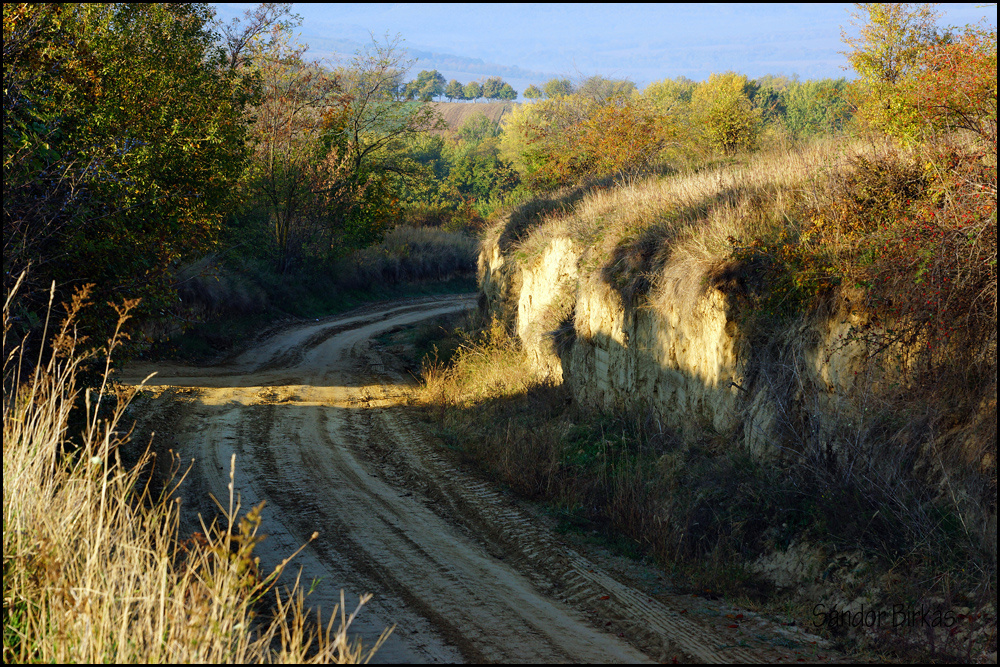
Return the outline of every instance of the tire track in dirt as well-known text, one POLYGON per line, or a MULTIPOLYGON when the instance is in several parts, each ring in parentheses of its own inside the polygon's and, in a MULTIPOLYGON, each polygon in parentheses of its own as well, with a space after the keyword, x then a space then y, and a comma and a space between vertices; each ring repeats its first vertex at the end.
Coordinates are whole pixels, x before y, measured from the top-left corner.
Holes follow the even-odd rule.
MULTIPOLYGON (((711 663, 772 661, 776 657, 722 642, 717 635, 684 618, 688 604, 675 609, 617 581, 572 549, 555 541, 546 530, 538 528, 530 518, 490 485, 458 470, 428 445, 401 413, 375 409, 365 413, 373 421, 381 421, 378 426, 368 425, 370 442, 410 443, 412 456, 397 459, 397 467, 410 466, 410 471, 395 473, 400 478, 436 480, 437 488, 430 492, 438 501, 441 514, 458 518, 472 534, 486 537, 496 552, 507 561, 546 579, 538 583, 560 599, 579 607, 587 608, 619 632, 635 640, 645 653, 661 662, 682 654, 699 661, 711 663)), ((382 384, 368 393, 367 402, 377 405, 392 404, 395 386, 382 384)), ((373 369, 385 368, 386 364, 372 357, 368 365, 373 369)))
POLYGON ((228 497, 230 456, 236 454, 235 486, 245 510, 264 501, 262 532, 270 536, 255 549, 266 572, 319 531, 280 580, 290 584, 299 568, 304 582, 322 579, 308 601, 329 613, 345 589, 348 601, 367 591, 377 594, 352 627, 369 646, 384 627, 397 623, 396 630, 374 659, 381 662, 501 661, 506 662, 628 662, 677 658, 709 662, 771 662, 782 656, 753 647, 735 645, 662 599, 654 599, 618 579, 565 545, 489 484, 461 470, 436 450, 406 407, 413 383, 371 340, 377 333, 474 306, 475 295, 393 302, 339 317, 287 328, 220 366, 208 368, 136 366, 128 375, 136 383, 151 370, 161 371, 147 405, 147 429, 162 432, 182 457, 196 459, 190 478, 182 488, 190 527, 194 511, 210 513, 209 493, 222 500, 228 497))

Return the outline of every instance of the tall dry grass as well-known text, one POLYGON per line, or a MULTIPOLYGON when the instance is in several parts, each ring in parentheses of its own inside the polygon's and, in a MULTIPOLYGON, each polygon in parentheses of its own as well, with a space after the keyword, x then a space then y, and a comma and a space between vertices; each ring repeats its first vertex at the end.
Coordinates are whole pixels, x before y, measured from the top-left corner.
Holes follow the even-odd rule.
MULTIPOLYGON (((529 257, 555 235, 568 235, 591 249, 588 260, 597 267, 620 259, 615 252, 639 244, 667 246, 674 255, 670 265, 678 265, 677 272, 688 274, 692 268, 701 269, 731 253, 730 235, 739 238, 765 234, 774 226, 801 223, 801 212, 824 205, 821 179, 846 167, 849 154, 871 152, 877 148, 863 144, 822 140, 785 151, 764 152, 744 157, 739 161, 621 184, 594 183, 592 187, 575 189, 562 205, 534 217, 530 224, 519 224, 520 247, 529 257)), ((487 234, 496 236, 519 215, 515 210, 499 220, 487 234)), ((668 256, 647 257, 647 270, 663 269, 668 256)))
POLYGON ((431 227, 418 227, 398 226, 389 232, 379 244, 358 251, 338 263, 339 275, 338 281, 342 286, 355 289, 427 280, 443 280, 460 275, 469 275, 475 271, 478 242, 468 234, 431 227))
POLYGON ((423 382, 419 400, 432 413, 446 444, 489 471, 491 476, 527 495, 551 497, 553 493, 554 474, 560 463, 560 438, 565 425, 560 412, 567 405, 565 388, 554 385, 536 373, 527 356, 497 317, 485 322, 473 315, 466 330, 460 329, 454 334, 458 341, 442 340, 453 352, 445 362, 434 355, 424 358, 421 375, 423 382), (515 419, 522 414, 531 415, 527 420, 515 419))
MULTIPOLYGON (((87 291, 79 292, 67 309, 69 313, 37 359, 25 359, 21 341, 8 341, 15 288, 4 304, 3 513, 4 662, 96 663, 175 662, 326 662, 353 663, 369 659, 387 633, 367 652, 347 632, 358 610, 347 616, 342 603, 325 625, 310 619, 301 586, 282 593, 272 586, 289 559, 270 575, 259 574, 252 550, 259 540, 259 507, 240 518, 241 506, 233 496, 232 475, 222 521, 203 526, 203 533, 183 542, 178 537, 179 506, 169 492, 153 495, 143 473, 151 459, 148 451, 133 469, 122 466, 118 449, 131 445, 119 424, 133 391, 108 386, 109 359, 117 339, 108 342, 98 387, 82 387, 81 377, 100 357, 83 351, 73 321, 86 303, 87 291), (256 615, 262 600, 274 595, 266 621, 256 615)), ((133 304, 126 304, 119 312, 118 332, 133 304)))
POLYGON ((487 322, 480 322, 478 328, 473 324, 472 333, 465 333, 448 363, 443 363, 435 359, 425 359, 422 375, 424 380, 422 392, 426 400, 438 404, 447 403, 464 406, 491 399, 511 397, 522 393, 537 382, 534 371, 527 358, 508 334, 501 321, 495 318, 487 322))

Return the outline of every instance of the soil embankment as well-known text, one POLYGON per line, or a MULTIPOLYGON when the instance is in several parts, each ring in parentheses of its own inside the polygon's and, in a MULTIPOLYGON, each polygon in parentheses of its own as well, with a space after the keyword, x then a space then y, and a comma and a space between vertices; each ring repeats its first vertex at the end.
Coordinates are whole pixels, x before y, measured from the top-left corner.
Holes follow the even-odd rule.
POLYGON ((236 455, 235 488, 245 510, 264 501, 262 533, 269 536, 255 550, 267 572, 318 531, 319 535, 295 561, 304 582, 319 581, 308 602, 329 613, 345 590, 349 606, 366 591, 376 595, 351 628, 370 646, 383 628, 396 624, 395 631, 376 657, 377 661, 617 662, 654 660, 766 662, 817 657, 815 638, 770 624, 746 611, 738 616, 722 602, 652 593, 562 542, 532 513, 435 450, 408 409, 414 383, 372 339, 382 332, 475 306, 474 294, 398 301, 283 330, 224 364, 208 367, 137 365, 127 370, 126 381, 137 383, 150 372, 158 373, 147 385, 150 393, 135 405, 142 431, 156 431, 160 449, 172 449, 194 466, 178 493, 184 498, 189 531, 196 529, 195 513, 213 514, 210 495, 227 498, 231 456, 236 455))

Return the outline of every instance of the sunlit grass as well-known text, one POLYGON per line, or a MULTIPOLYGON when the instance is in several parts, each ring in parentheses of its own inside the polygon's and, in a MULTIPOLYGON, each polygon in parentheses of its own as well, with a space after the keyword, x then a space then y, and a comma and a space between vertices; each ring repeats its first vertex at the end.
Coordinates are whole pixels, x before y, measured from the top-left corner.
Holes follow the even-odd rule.
MULTIPOLYGON (((130 469, 122 465, 118 449, 137 446, 120 427, 133 390, 108 386, 105 361, 100 387, 83 387, 81 376, 100 362, 96 354, 83 352, 74 328, 74 318, 85 303, 86 292, 77 295, 66 318, 37 359, 26 359, 21 341, 9 341, 13 290, 4 305, 3 501, 4 599, 3 662, 107 663, 164 662, 325 662, 354 663, 370 657, 388 634, 367 651, 347 633, 353 616, 335 610, 325 626, 310 618, 301 586, 281 594, 273 584, 290 558, 271 574, 260 573, 252 550, 259 540, 259 507, 243 516, 230 479, 230 495, 219 522, 203 525, 203 532, 183 541, 178 536, 179 506, 169 492, 181 479, 169 480, 165 494, 153 495, 148 484, 149 451, 130 469), (265 596, 273 599, 267 621, 255 617, 265 596)), ((127 317, 128 307, 122 309, 118 330, 127 317)), ((114 340, 103 353, 111 354, 114 340)))

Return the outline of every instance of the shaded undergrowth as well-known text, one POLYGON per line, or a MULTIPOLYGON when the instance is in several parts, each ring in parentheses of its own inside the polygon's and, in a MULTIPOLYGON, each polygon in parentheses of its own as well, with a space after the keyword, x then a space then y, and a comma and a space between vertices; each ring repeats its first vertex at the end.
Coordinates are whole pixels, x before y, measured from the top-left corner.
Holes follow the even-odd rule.
POLYGON ((181 300, 172 316, 155 325, 149 325, 144 333, 152 348, 144 353, 155 357, 178 357, 198 361, 208 359, 230 349, 235 343, 257 337, 275 323, 306 318, 312 319, 341 313, 363 304, 398 298, 473 291, 477 241, 464 233, 431 228, 399 227, 390 232, 382 243, 355 252, 335 262, 305 263, 285 273, 276 272, 268 259, 243 256, 236 258, 208 258, 187 267, 180 275, 179 293, 181 300))
POLYGON ((819 447, 776 461, 764 461, 707 425, 686 435, 664 428, 653 412, 605 412, 575 405, 567 388, 536 375, 526 355, 497 320, 465 323, 439 342, 451 351, 446 361, 425 356, 423 401, 426 419, 433 424, 443 444, 517 494, 547 503, 565 531, 602 536, 605 543, 630 555, 652 558, 670 572, 680 589, 702 595, 724 595, 753 608, 791 613, 796 622, 840 640, 846 650, 866 647, 882 657, 968 659, 995 650, 996 565, 985 561, 981 545, 964 526, 961 510, 922 481, 896 442, 882 437, 895 417, 890 411, 871 415, 871 428, 846 457, 825 457, 819 447), (899 604, 947 609, 962 616, 955 632, 923 634, 920 629, 900 628, 877 635, 842 626, 816 628, 815 604, 849 605, 861 597, 871 606, 899 604), (775 575, 773 563, 800 549, 804 555, 788 570, 796 573, 792 583, 775 575))

